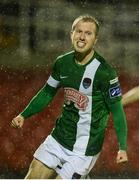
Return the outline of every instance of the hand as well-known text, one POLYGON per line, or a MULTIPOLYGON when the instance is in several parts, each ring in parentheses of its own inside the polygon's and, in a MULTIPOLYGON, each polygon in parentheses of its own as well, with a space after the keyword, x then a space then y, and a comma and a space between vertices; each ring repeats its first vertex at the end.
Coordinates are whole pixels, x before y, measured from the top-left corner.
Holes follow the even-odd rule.
POLYGON ((19 115, 13 119, 11 123, 11 127, 17 128, 21 128, 23 126, 24 122, 24 117, 20 115, 19 115))
POLYGON ((117 160, 116 158, 117 163, 123 163, 128 161, 128 159, 127 154, 125 150, 119 150, 117 156, 117 160))

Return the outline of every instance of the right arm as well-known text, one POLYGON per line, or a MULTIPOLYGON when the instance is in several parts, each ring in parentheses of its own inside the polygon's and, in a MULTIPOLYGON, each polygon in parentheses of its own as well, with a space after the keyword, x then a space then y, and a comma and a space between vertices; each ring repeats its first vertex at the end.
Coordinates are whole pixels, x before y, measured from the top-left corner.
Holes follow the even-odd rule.
POLYGON ((34 96, 30 102, 22 112, 16 117, 12 120, 11 125, 13 127, 17 128, 21 128, 23 126, 24 122, 25 119, 41 111, 46 107, 47 107, 49 103, 50 103, 57 91, 57 90, 60 86, 60 66, 59 61, 56 61, 54 64, 51 76, 49 78, 45 86, 34 96))
POLYGON ((131 103, 135 102, 139 100, 139 86, 137 86, 127 92, 123 95, 122 102, 124 106, 131 103))
POLYGON ((24 122, 25 119, 41 111, 46 107, 47 107, 49 103, 50 103, 57 91, 57 89, 48 85, 47 83, 32 99, 30 102, 22 112, 16 117, 12 120, 11 126, 17 128, 19 128, 23 126, 24 122))
POLYGON ((27 106, 20 114, 22 117, 27 118, 37 113, 42 111, 44 108, 48 106, 48 105, 51 101, 56 93, 57 89, 56 89, 52 87, 47 84, 35 95, 27 106))

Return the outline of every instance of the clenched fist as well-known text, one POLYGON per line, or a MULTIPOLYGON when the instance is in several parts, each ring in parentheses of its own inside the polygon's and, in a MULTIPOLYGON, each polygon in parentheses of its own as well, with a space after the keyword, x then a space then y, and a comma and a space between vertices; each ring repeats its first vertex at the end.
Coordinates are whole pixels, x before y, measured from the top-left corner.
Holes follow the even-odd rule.
POLYGON ((11 123, 11 126, 15 128, 21 128, 23 126, 24 122, 24 117, 20 115, 19 115, 13 119, 11 123))
POLYGON ((119 150, 117 156, 117 160, 116 158, 117 163, 123 163, 128 161, 128 159, 126 151, 122 150, 119 150))

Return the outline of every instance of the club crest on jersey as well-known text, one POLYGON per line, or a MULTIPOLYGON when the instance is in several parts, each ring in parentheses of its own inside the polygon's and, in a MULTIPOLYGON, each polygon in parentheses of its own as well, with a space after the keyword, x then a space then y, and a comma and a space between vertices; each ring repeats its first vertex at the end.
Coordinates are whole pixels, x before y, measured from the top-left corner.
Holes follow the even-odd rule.
POLYGON ((86 110, 87 104, 88 106, 88 101, 89 101, 88 97, 80 92, 72 88, 64 88, 64 91, 65 103, 69 105, 71 103, 69 102, 74 102, 75 107, 79 109, 80 110, 86 110))
POLYGON ((91 79, 89 78, 84 78, 83 81, 83 86, 85 89, 89 88, 89 87, 91 84, 91 79))
POLYGON ((119 85, 114 87, 113 87, 109 89, 110 98, 112 98, 116 97, 121 96, 121 89, 119 85))

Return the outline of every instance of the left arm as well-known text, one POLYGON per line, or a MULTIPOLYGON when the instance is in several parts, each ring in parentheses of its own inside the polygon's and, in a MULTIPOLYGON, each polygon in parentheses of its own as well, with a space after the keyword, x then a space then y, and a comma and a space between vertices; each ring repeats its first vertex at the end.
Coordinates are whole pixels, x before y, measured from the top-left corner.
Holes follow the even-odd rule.
POLYGON ((127 126, 125 113, 123 109, 123 107, 121 101, 118 101, 114 103, 109 107, 113 117, 114 125, 116 132, 119 144, 119 150, 117 156, 117 163, 126 162, 128 160, 126 151, 127 149, 127 126))
POLYGON ((103 94, 104 98, 109 110, 112 114, 116 133, 119 144, 119 150, 117 154, 117 163, 123 162, 127 161, 127 156, 126 152, 127 146, 127 126, 125 114, 123 107, 121 103, 122 95, 120 85, 117 74, 114 68, 112 68, 109 66, 105 66, 105 69, 103 69, 103 78, 101 81, 101 90, 103 87, 103 94))

